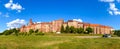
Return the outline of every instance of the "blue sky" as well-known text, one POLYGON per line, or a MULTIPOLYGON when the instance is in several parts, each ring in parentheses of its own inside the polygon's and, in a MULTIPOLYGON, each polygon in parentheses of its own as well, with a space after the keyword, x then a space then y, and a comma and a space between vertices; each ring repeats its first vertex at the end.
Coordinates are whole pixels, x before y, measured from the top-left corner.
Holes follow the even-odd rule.
POLYGON ((110 26, 114 28, 115 29, 120 29, 120 20, 119 22, 120 18, 120 0, 0 0, 0 32, 4 31, 4 30, 15 26, 12 25, 17 24, 21 24, 19 25, 27 24, 30 18, 32 18, 34 22, 47 22, 59 19, 64 19, 65 21, 73 19, 80 19, 84 22, 87 22, 95 24, 100 24, 110 26))

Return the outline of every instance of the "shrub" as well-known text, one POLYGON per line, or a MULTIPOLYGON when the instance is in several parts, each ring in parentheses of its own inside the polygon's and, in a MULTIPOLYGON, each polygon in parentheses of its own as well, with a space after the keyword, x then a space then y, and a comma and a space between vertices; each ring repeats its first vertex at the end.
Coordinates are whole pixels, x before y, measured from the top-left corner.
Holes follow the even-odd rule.
POLYGON ((34 35, 44 35, 44 33, 40 32, 39 32, 34 35))
POLYGON ((34 31, 35 30, 31 29, 29 31, 30 34, 34 33, 34 31))
POLYGON ((86 30, 85 34, 89 34, 93 32, 93 29, 90 27, 86 28, 85 32, 86 30))
POLYGON ((33 32, 38 33, 40 31, 37 29, 33 32))
POLYGON ((80 33, 84 33, 84 29, 80 27, 81 28, 77 28, 77 33, 82 34, 80 33))
POLYGON ((3 35, 3 33, 0 33, 0 35, 3 35))
POLYGON ((13 30, 6 30, 2 33, 5 35, 9 35, 13 33, 13 30))
POLYGON ((60 32, 63 33, 65 32, 64 26, 62 24, 60 32))
POLYGON ((120 30, 115 30, 114 33, 114 35, 120 36, 120 30))

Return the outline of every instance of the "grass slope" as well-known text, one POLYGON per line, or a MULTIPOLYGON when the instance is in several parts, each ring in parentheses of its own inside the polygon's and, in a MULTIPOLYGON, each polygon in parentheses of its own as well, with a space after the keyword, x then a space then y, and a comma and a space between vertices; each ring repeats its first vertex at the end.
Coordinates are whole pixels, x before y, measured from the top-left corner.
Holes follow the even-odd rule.
POLYGON ((119 49, 120 47, 120 39, 106 38, 79 38, 75 36, 47 36, 49 35, 41 36, 32 36, 34 35, 26 36, 13 36, 9 35, 11 36, 0 36, 0 49, 119 49))

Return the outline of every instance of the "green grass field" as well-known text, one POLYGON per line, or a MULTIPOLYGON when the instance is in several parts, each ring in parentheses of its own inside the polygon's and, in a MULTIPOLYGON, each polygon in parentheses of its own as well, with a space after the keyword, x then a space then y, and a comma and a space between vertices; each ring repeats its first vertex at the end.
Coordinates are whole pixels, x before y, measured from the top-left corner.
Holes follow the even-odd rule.
POLYGON ((3 36, 0 36, 0 49, 120 49, 120 39, 108 38, 78 38, 79 36, 76 37, 74 34, 74 36, 68 35, 70 36, 60 35, 56 36, 58 35, 51 35, 37 36, 32 35, 28 36, 12 36, 14 35, 5 36, 1 35, 3 36))

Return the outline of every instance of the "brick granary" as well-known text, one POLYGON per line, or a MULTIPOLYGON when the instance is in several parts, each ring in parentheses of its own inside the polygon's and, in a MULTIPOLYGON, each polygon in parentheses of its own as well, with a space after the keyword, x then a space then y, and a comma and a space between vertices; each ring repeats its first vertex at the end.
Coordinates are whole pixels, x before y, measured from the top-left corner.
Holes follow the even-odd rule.
POLYGON ((94 32, 92 33, 97 34, 111 34, 112 33, 112 29, 114 28, 111 27, 98 24, 92 24, 88 23, 80 22, 73 20, 68 20, 67 22, 63 22, 65 21, 61 19, 59 20, 55 20, 51 22, 47 22, 35 23, 32 22, 32 20, 31 18, 28 24, 28 25, 25 26, 24 24, 20 29, 20 32, 29 32, 30 29, 37 30, 38 28, 39 31, 46 32, 60 32, 60 31, 62 24, 65 28, 68 24, 68 26, 74 26, 76 28, 81 28, 79 27, 84 28, 84 30, 88 27, 89 27, 93 28, 94 32))

